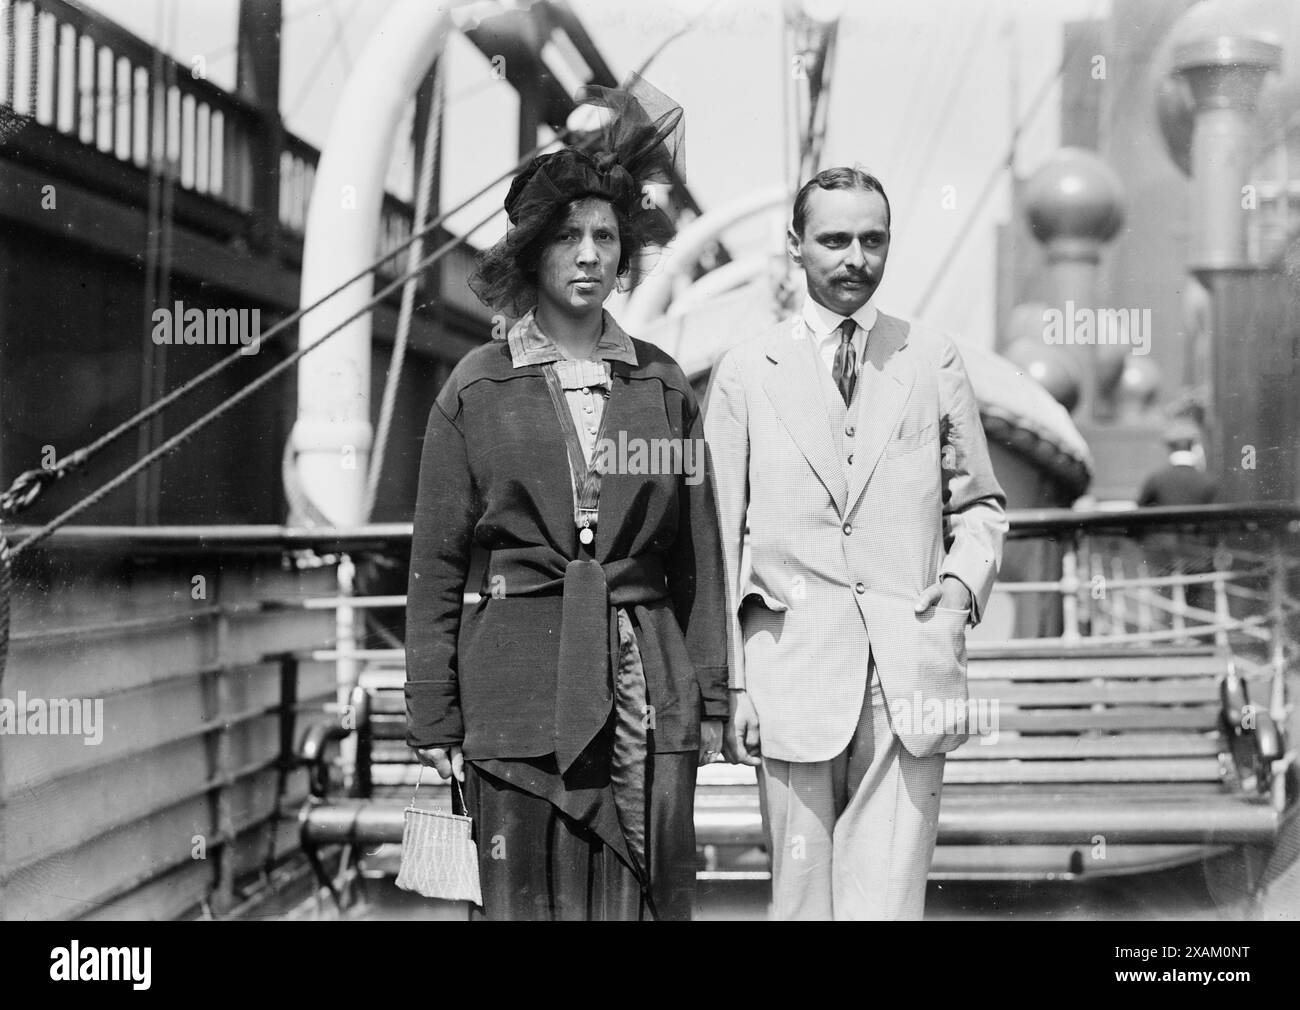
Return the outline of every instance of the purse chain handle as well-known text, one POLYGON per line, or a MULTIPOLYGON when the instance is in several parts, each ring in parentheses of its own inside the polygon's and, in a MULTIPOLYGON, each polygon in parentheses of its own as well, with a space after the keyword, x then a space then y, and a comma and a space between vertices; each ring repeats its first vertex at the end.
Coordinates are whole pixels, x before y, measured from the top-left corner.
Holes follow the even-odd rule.
MULTIPOLYGON (((461 816, 468 816, 468 810, 460 783, 453 772, 451 779, 453 791, 453 798, 452 813, 455 814, 455 802, 458 795, 462 813, 461 816)), ((417 793, 420 786, 425 765, 420 764, 418 768, 417 781, 413 790, 411 805, 414 806, 417 793)))

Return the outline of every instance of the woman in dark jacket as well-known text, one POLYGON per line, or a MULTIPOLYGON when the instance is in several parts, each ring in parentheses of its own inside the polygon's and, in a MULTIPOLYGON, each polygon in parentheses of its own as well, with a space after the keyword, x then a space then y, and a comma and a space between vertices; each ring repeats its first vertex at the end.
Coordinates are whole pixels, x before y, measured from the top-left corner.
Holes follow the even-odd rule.
POLYGON ((726 646, 720 546, 699 408, 683 373, 669 355, 624 333, 602 305, 641 247, 671 236, 669 220, 642 194, 645 182, 663 178, 675 158, 681 108, 654 117, 626 90, 593 89, 589 100, 611 112, 595 146, 565 149, 537 158, 516 177, 504 202, 512 225, 505 239, 482 257, 471 284, 486 305, 520 318, 506 336, 465 355, 438 396, 427 425, 414 523, 407 621, 408 742, 424 763, 462 779, 479 849, 484 915, 489 918, 591 919, 690 918, 694 899, 695 851, 693 801, 697 766, 720 753, 726 709, 726 646), (481 602, 461 616, 473 546, 489 551, 481 602))

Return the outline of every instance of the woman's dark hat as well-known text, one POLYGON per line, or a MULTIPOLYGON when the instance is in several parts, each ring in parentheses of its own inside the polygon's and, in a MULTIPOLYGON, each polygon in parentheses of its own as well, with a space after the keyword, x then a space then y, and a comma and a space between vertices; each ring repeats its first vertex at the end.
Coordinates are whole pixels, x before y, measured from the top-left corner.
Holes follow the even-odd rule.
POLYGON ((480 300, 493 309, 518 317, 535 306, 537 298, 534 279, 524 275, 521 257, 560 212, 573 200, 592 195, 610 201, 620 219, 624 258, 629 260, 647 245, 664 245, 675 234, 672 221, 647 194, 646 187, 652 184, 670 185, 684 179, 684 131, 682 107, 634 74, 618 89, 587 85, 575 98, 579 105, 594 107, 594 128, 573 131, 570 146, 535 157, 513 180, 503 203, 511 226, 504 239, 480 255, 469 283, 480 300))

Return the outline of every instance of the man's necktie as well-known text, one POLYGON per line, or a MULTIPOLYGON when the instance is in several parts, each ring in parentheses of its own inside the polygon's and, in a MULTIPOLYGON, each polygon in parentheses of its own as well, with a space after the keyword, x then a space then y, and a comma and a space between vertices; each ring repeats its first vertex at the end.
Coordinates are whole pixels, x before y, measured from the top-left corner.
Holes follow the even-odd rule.
POLYGON ((832 376, 847 406, 851 403, 856 379, 856 356, 852 341, 857 324, 851 317, 845 319, 839 328, 842 340, 836 352, 833 365, 832 376))

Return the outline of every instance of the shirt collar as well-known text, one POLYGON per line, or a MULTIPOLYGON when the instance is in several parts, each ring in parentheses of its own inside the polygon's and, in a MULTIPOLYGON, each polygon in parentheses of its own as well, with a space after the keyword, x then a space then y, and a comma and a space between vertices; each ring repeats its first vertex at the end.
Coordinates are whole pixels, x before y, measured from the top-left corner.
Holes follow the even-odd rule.
MULTIPOLYGON (((805 295, 802 313, 803 320, 815 337, 824 338, 834 333, 842 323, 845 317, 834 312, 814 300, 811 295, 805 295)), ((858 331, 864 335, 868 334, 878 318, 878 311, 874 303, 874 295, 851 316, 858 325, 858 331)))
MULTIPOLYGON (((516 322, 505 337, 509 347, 513 368, 569 360, 562 350, 537 325, 534 312, 530 310, 516 322)), ((602 334, 590 358, 597 361, 618 361, 636 365, 638 361, 632 340, 607 311, 602 309, 602 334)))

